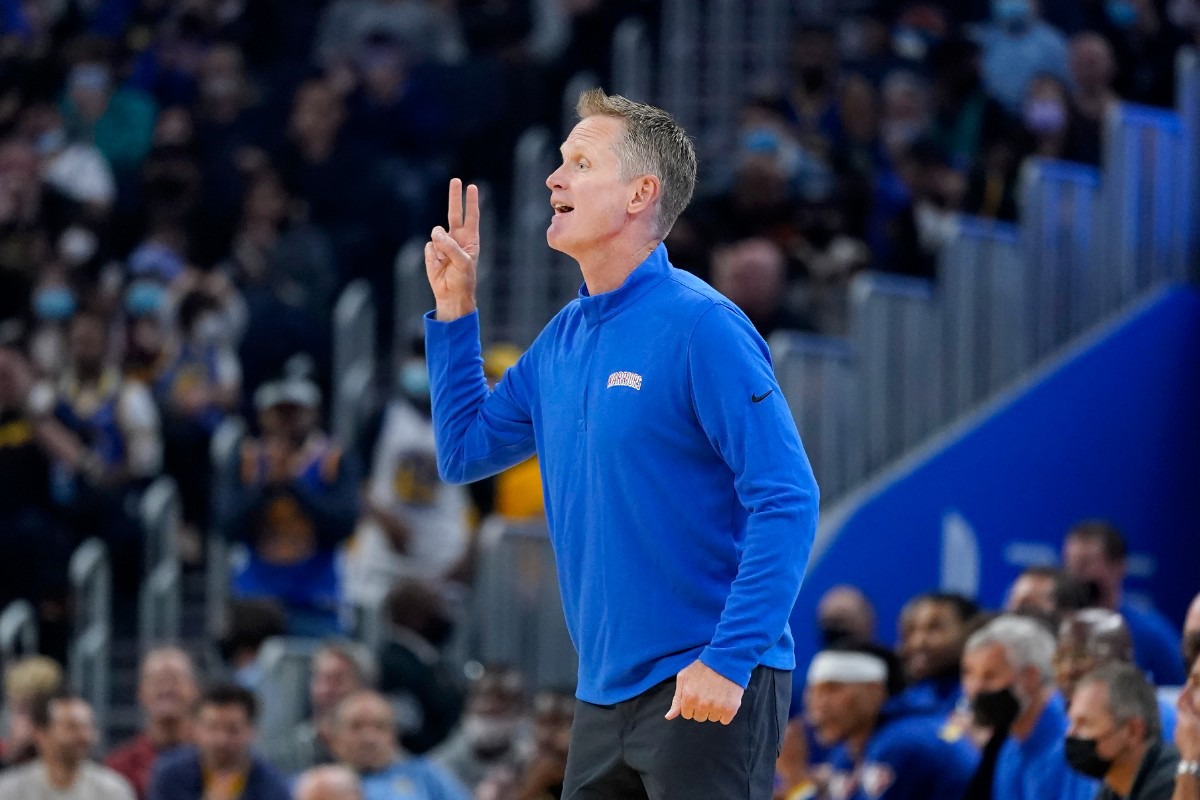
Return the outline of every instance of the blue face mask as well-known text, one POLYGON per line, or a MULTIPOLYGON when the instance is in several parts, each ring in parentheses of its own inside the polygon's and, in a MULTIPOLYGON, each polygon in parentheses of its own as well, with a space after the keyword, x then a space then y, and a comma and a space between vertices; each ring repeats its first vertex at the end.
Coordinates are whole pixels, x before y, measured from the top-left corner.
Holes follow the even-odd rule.
POLYGON ((409 361, 402 366, 399 377, 401 389, 410 399, 429 402, 430 394, 430 381, 428 369, 424 361, 409 361))
POLYGON ((993 4, 993 17, 996 22, 1011 29, 1019 29, 1024 27, 1032 20, 1032 7, 1029 0, 996 0, 993 4))
POLYGON ((125 306, 128 313, 134 316, 144 316, 158 313, 165 307, 166 299, 165 288, 155 282, 139 281, 132 285, 126 293, 125 306))
POLYGON ((71 291, 67 287, 61 286, 42 288, 36 292, 33 299, 34 311, 39 319, 50 321, 61 321, 67 319, 74 313, 76 306, 75 299, 71 291))
POLYGON ((1123 29, 1127 29, 1133 26, 1137 20, 1137 12, 1133 5, 1127 0, 1108 0, 1105 4, 1105 12, 1110 21, 1117 27, 1123 29))

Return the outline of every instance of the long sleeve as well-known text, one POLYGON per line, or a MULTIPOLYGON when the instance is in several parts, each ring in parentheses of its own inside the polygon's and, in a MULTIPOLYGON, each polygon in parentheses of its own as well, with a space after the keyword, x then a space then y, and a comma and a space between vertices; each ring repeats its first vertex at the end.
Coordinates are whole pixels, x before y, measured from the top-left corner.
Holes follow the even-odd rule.
POLYGON ((483 372, 477 312, 451 322, 439 322, 428 314, 425 322, 427 361, 430 372, 433 416, 439 473, 446 482, 459 484, 472 482, 498 473, 527 459, 535 453, 532 407, 531 355, 532 348, 506 374, 493 391, 489 391, 483 372))
POLYGON ((318 540, 324 547, 334 547, 353 533, 359 514, 359 489, 360 471, 355 458, 347 453, 340 459, 334 483, 311 489, 301 481, 293 481, 286 490, 291 493, 301 507, 314 520, 318 540))
POLYGON ((800 587, 815 535, 818 510, 818 488, 792 417, 773 373, 766 345, 743 316, 723 305, 716 305, 701 317, 693 331, 688 354, 690 389, 696 414, 709 440, 733 474, 736 493, 748 515, 738 571, 713 638, 701 655, 701 662, 744 687, 761 656, 782 637, 800 587))

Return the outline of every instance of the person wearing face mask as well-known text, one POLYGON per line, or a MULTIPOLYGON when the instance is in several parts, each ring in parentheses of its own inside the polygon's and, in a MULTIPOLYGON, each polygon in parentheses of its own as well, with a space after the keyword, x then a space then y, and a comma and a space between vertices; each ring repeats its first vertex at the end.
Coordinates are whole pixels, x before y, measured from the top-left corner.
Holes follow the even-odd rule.
POLYGON ((1018 114, 1029 85, 1034 77, 1043 73, 1052 75, 1065 82, 1069 78, 1067 44, 1063 35, 1041 19, 1038 0, 992 0, 992 21, 978 32, 982 54, 981 72, 987 92, 1013 114, 1018 114))
POLYGON ((438 475, 430 402, 429 375, 424 358, 423 339, 417 339, 397 369, 397 390, 383 411, 377 435, 369 437, 375 451, 369 456, 371 472, 362 496, 363 513, 347 555, 347 600, 363 608, 375 608, 396 581, 408 575, 436 581, 445 580, 462 558, 467 546, 468 493, 464 487, 444 483, 438 475))
POLYGON ((1062 555, 1064 568, 1068 573, 1095 588, 1097 599, 1095 605, 1120 613, 1124 618, 1132 637, 1136 662, 1159 685, 1177 685, 1183 683, 1184 671, 1179 661, 1180 637, 1173 625, 1155 609, 1131 603, 1124 594, 1123 586, 1127 568, 1127 546, 1124 537, 1111 523, 1103 520, 1086 520, 1075 525, 1068 533, 1063 545, 1062 555))
POLYGON ((832 800, 897 800, 960 797, 976 767, 977 755, 965 740, 949 741, 939 735, 939 721, 922 713, 912 713, 900 693, 903 684, 902 669, 897 658, 888 649, 864 643, 846 642, 821 651, 809 665, 804 701, 805 716, 821 746, 834 748, 829 758, 832 771, 826 794, 832 800))
POLYGON ((1174 746, 1164 741, 1153 687, 1138 669, 1129 664, 1113 663, 1089 673, 1078 685, 1072 699, 1064 751, 1067 762, 1076 772, 1104 782, 1095 800, 1172 800, 1180 754, 1174 746))
POLYGON ((495 767, 515 760, 518 749, 517 744, 525 719, 525 698, 524 681, 519 670, 499 665, 481 666, 469 688, 462 720, 454 733, 444 742, 431 752, 431 758, 473 791, 495 767))
POLYGON ((355 459, 319 429, 320 390, 305 376, 294 374, 261 386, 255 395, 262 437, 243 441, 227 480, 216 492, 217 525, 229 539, 247 544, 250 557, 234 576, 233 589, 236 596, 274 598, 283 605, 292 635, 324 636, 338 633, 342 586, 337 566, 338 548, 351 533, 358 514, 358 470, 355 459))
POLYGON ((969 797, 983 796, 997 800, 1091 800, 1097 790, 1096 783, 1072 771, 1065 762, 1064 745, 1067 720, 1064 701, 1054 687, 1052 661, 1054 638, 1040 623, 1025 617, 1005 614, 994 619, 967 639, 963 660, 963 690, 977 723, 993 730, 981 758, 980 773, 992 771, 991 780, 977 772, 969 797))
POLYGON ((424 753, 443 742, 458 722, 463 709, 464 697, 441 652, 455 629, 449 602, 442 589, 431 582, 409 576, 394 585, 384 600, 384 613, 387 624, 385 639, 379 650, 380 691, 399 699, 399 707, 407 711, 397 720, 401 743, 411 753, 424 753))
MULTIPOLYGON (((1090 608, 1069 614, 1059 626, 1054 662, 1056 682, 1069 707, 1076 689, 1084 676, 1097 669, 1112 663, 1134 664, 1133 646, 1128 627, 1120 614, 1104 609, 1090 608)), ((1173 704, 1164 699, 1159 701, 1159 716, 1163 737, 1170 741, 1174 733, 1176 716, 1173 704)))

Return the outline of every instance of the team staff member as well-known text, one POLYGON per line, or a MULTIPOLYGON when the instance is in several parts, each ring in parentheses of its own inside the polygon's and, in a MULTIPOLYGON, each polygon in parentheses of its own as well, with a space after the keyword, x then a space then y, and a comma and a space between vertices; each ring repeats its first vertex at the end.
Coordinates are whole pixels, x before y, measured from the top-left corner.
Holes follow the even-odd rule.
POLYGON ((660 110, 595 90, 583 94, 577 106, 581 119, 562 146, 562 165, 547 178, 554 211, 547 242, 579 263, 585 281, 578 298, 560 312, 491 393, 482 372, 475 298, 475 265, 479 251, 477 190, 451 181, 449 231, 436 227, 424 257, 438 308, 425 324, 440 469, 447 481, 470 482, 539 455, 568 628, 580 656, 578 699, 563 797, 770 798, 774 765, 789 703, 793 645, 787 623, 811 549, 817 514, 817 487, 763 341, 743 313, 702 281, 671 266, 662 241, 694 191, 695 150, 682 129, 660 110))

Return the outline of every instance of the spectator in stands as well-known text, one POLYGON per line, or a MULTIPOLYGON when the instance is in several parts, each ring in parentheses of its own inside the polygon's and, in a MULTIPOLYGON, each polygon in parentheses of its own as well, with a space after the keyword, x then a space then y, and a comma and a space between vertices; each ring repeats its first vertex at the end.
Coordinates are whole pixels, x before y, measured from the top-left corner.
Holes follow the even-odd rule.
POLYGON ((1040 0, 992 0, 992 16, 990 24, 981 29, 982 71, 984 83, 990 95, 997 100, 1012 114, 1018 113, 1032 79, 1039 74, 1047 73, 1066 81, 1068 77, 1068 57, 1066 41, 1061 33, 1040 18, 1040 0))
POLYGON ((532 701, 533 715, 531 734, 517 743, 521 754, 515 764, 501 766, 492 771, 475 792, 479 800, 496 800, 511 798, 528 798, 532 800, 545 800, 562 797, 563 788, 576 701, 571 691, 547 689, 538 692, 532 701))
POLYGON ((713 286, 747 315, 761 336, 765 338, 780 330, 802 331, 811 330, 811 326, 789 307, 786 289, 787 277, 786 255, 777 243, 765 238, 751 238, 718 247, 713 254, 713 286))
POLYGON ((1008 590, 1003 610, 1012 613, 1033 614, 1049 620, 1055 631, 1064 614, 1091 606, 1095 603, 1094 587, 1088 587, 1059 568, 1044 566, 1034 566, 1024 569, 1008 590))
POLYGON ((1084 677, 1077 687, 1070 707, 1065 754, 1068 762, 1077 772, 1105 783, 1096 800, 1170 800, 1174 795, 1176 772, 1180 759, 1179 750, 1164 740, 1159 721, 1154 689, 1138 669, 1129 664, 1119 663, 1102 667, 1084 677))
POLYGON ((334 712, 332 728, 334 752, 340 761, 358 772, 363 782, 364 796, 373 800, 466 800, 469 796, 467 790, 439 766, 421 757, 409 756, 401 750, 396 738, 396 721, 390 704, 382 695, 368 690, 352 694, 343 700, 334 712))
POLYGON ((1176 55, 1188 42, 1188 35, 1173 23, 1168 15, 1165 0, 1120 0, 1091 8, 1094 18, 1091 26, 1106 38, 1112 46, 1118 67, 1117 90, 1122 97, 1133 102, 1174 109, 1176 101, 1176 55))
POLYGON ((77 798, 81 800, 134 800, 134 792, 126 780, 113 771, 90 760, 89 755, 96 743, 97 737, 91 708, 82 698, 62 692, 37 698, 31 712, 32 730, 38 753, 38 760, 10 769, 0 776, 0 800, 30 800, 34 798, 77 798))
POLYGON ((154 764, 160 755, 192 742, 192 725, 199 693, 191 658, 178 647, 162 647, 151 650, 142 659, 138 689, 138 700, 146 719, 146 728, 133 739, 111 751, 106 759, 106 765, 127 779, 140 799, 146 797, 154 764))
POLYGON ((1200 797, 1200 657, 1191 662, 1186 686, 1180 695, 1177 706, 1178 718, 1175 737, 1175 743, 1180 753, 1180 767, 1176 782, 1176 796, 1171 800, 1195 800, 1200 797))
MULTIPOLYGON (((1079 682, 1090 672, 1113 663, 1134 664, 1134 650, 1128 627, 1120 614, 1104 609, 1093 608, 1070 613, 1059 626, 1054 662, 1056 683, 1069 708, 1079 682)), ((1176 719, 1173 703, 1159 700, 1159 722, 1163 735, 1168 741, 1173 737, 1176 719)))
POLYGON ((364 800, 362 784, 357 775, 349 768, 339 765, 326 765, 308 770, 301 775, 295 785, 294 796, 295 800, 364 800))
POLYGON ((152 775, 148 796, 149 800, 208 800, 212 798, 237 798, 241 800, 289 800, 290 793, 284 777, 252 751, 257 713, 257 703, 253 694, 244 688, 229 684, 218 684, 206 690, 201 698, 195 720, 195 745, 165 756, 158 761, 152 775))
POLYGON ((424 59, 454 61, 462 56, 463 46, 452 11, 421 0, 339 0, 329 6, 320 21, 313 60, 328 68, 351 59, 359 52, 372 34, 383 33, 408 44, 424 59))
POLYGON ((351 534, 358 510, 358 475, 353 461, 318 428, 320 392, 308 378, 294 375, 263 385, 255 396, 263 438, 242 443, 238 466, 218 502, 218 520, 229 539, 246 543, 251 550, 247 565, 234 577, 234 592, 243 597, 271 597, 282 603, 288 618, 289 632, 295 635, 322 636, 339 631, 338 609, 342 592, 335 564, 339 544, 351 534))
POLYGON ((431 410, 429 379, 422 338, 413 341, 397 369, 396 391, 382 413, 381 424, 374 439, 371 475, 362 499, 364 513, 347 559, 347 599, 362 608, 377 609, 391 586, 404 577, 422 578, 438 583, 448 578, 465 554, 468 534, 467 525, 468 493, 463 487, 447 484, 438 475, 431 410))
POLYGON ((1200 592, 1193 599, 1188 608, 1184 622, 1182 644, 1182 652, 1185 669, 1195 662, 1200 655, 1200 592))
POLYGON ((17 598, 30 600, 39 618, 43 643, 62 650, 54 641, 65 636, 66 601, 68 592, 67 565, 72 545, 68 533, 57 519, 56 506, 52 493, 52 465, 47 451, 40 441, 26 404, 34 381, 30 365, 15 347, 0 346, 0 487, 0 542, 4 544, 5 557, 0 566, 0 610, 17 598))
POLYGON ((56 695, 63 687, 63 671, 59 663, 45 656, 33 655, 15 659, 4 667, 4 707, 6 719, 6 727, 3 740, 0 744, 0 767, 8 767, 28 762, 37 756, 32 717, 33 708, 39 698, 56 695))
POLYGON ((174 477, 180 488, 185 522, 198 530, 207 530, 212 491, 210 470, 195 468, 208 460, 212 435, 228 413, 235 411, 240 403, 241 367, 225 334, 220 305, 215 298, 203 291, 193 290, 183 296, 178 307, 179 336, 165 349, 152 385, 163 412, 166 471, 174 477))
POLYGON ((330 641, 321 646, 314 654, 311 662, 309 684, 309 702, 311 718, 297 726, 295 730, 283 733, 278 741, 265 742, 263 748, 273 764, 287 774, 294 775, 316 766, 330 763, 334 760, 330 744, 332 716, 338 704, 348 695, 375 687, 378 670, 373 656, 363 645, 347 641, 330 641))
POLYGON ((525 714, 525 694, 523 676, 514 668, 495 665, 481 667, 469 686, 463 716, 459 725, 448 739, 431 752, 431 758, 442 766, 468 788, 474 790, 494 767, 514 760, 525 714))
POLYGON ((1054 637, 1036 620, 1012 615, 1002 615, 973 634, 966 643, 963 661, 963 690, 979 723, 993 730, 993 742, 1001 742, 994 765, 993 796, 998 800, 1012 798, 1059 798, 1063 800, 1092 800, 1098 785, 1070 770, 1063 755, 1067 720, 1065 705, 1053 682, 1054 637))
POLYGON ((1025 139, 1024 151, 1026 155, 1048 160, 1067 160, 1098 165, 1099 153, 1093 127, 1082 121, 1068 93, 1067 86, 1056 77, 1048 75, 1039 75, 1032 80, 1022 110, 1025 139))
POLYGON ((910 148, 931 133, 933 120, 932 96, 928 85, 915 74, 906 70, 897 70, 887 76, 881 90, 882 115, 880 123, 880 133, 883 146, 891 164, 896 165, 910 148))
POLYGON ((952 713, 961 699, 961 660, 971 621, 979 611, 975 603, 962 595, 936 592, 920 595, 907 603, 901 612, 899 653, 908 685, 903 696, 910 707, 923 708, 944 717, 952 713))
POLYGON ((443 741, 457 723, 462 712, 464 699, 452 670, 443 658, 441 650, 453 632, 454 622, 445 593, 437 585, 414 578, 406 578, 394 586, 385 599, 383 608, 387 633, 379 654, 380 690, 391 696, 398 696, 406 707, 414 712, 397 719, 403 745, 409 752, 424 753, 443 741))
POLYGON ((259 687, 261 676, 258 655, 263 643, 272 637, 285 635, 287 628, 287 618, 279 602, 266 598, 232 599, 227 614, 226 628, 219 642, 222 657, 232 674, 234 682, 255 692, 259 687))
POLYGON ((1117 67, 1111 45, 1100 35, 1093 33, 1081 33, 1071 40, 1070 59, 1071 81, 1074 89, 1072 97, 1073 157, 1085 163, 1100 164, 1103 151, 1103 133, 1106 115, 1120 101, 1114 87, 1117 67))
POLYGON ((865 641, 872 641, 875 635, 876 617, 874 607, 862 592, 854 586, 840 585, 832 588, 825 593, 818 603, 817 614, 817 624, 822 646, 828 646, 844 640, 865 641))
POLYGON ((936 143, 949 155, 952 165, 963 173, 980 160, 988 140, 1009 127, 1011 118, 1000 104, 988 95, 981 78, 981 52, 978 44, 967 39, 953 38, 942 42, 930 55, 930 69, 933 75, 933 114, 931 135, 936 143))
POLYGON ((1155 682, 1162 685, 1181 684, 1185 675, 1178 660, 1180 635, 1163 616, 1154 610, 1130 603, 1123 593, 1123 585, 1127 569, 1127 547, 1124 537, 1112 524, 1098 519, 1078 523, 1068 534, 1063 544, 1063 564, 1068 573, 1096 589, 1097 606, 1122 613, 1133 639, 1134 654, 1138 664, 1147 671, 1155 682))
POLYGON ((960 739, 952 743, 939 736, 940 721, 921 714, 912 714, 896 699, 904 683, 897 658, 885 648, 867 644, 845 642, 822 650, 809 665, 804 701, 805 716, 821 746, 835 747, 829 758, 833 771, 830 783, 832 796, 857 800, 885 796, 894 800, 961 796, 976 767, 977 756, 966 740, 960 739))
POLYGON ((131 175, 141 164, 151 147, 156 109, 153 99, 137 89, 126 87, 115 88, 111 65, 106 57, 107 44, 93 40, 81 43, 82 55, 70 70, 63 105, 68 130, 74 138, 91 141, 105 157, 118 177, 131 175))
POLYGON ((832 27, 818 24, 801 25, 794 35, 789 54, 792 82, 787 98, 787 117, 798 133, 800 143, 810 152, 821 158, 830 153, 830 137, 835 118, 836 80, 840 64, 836 32, 832 27))

